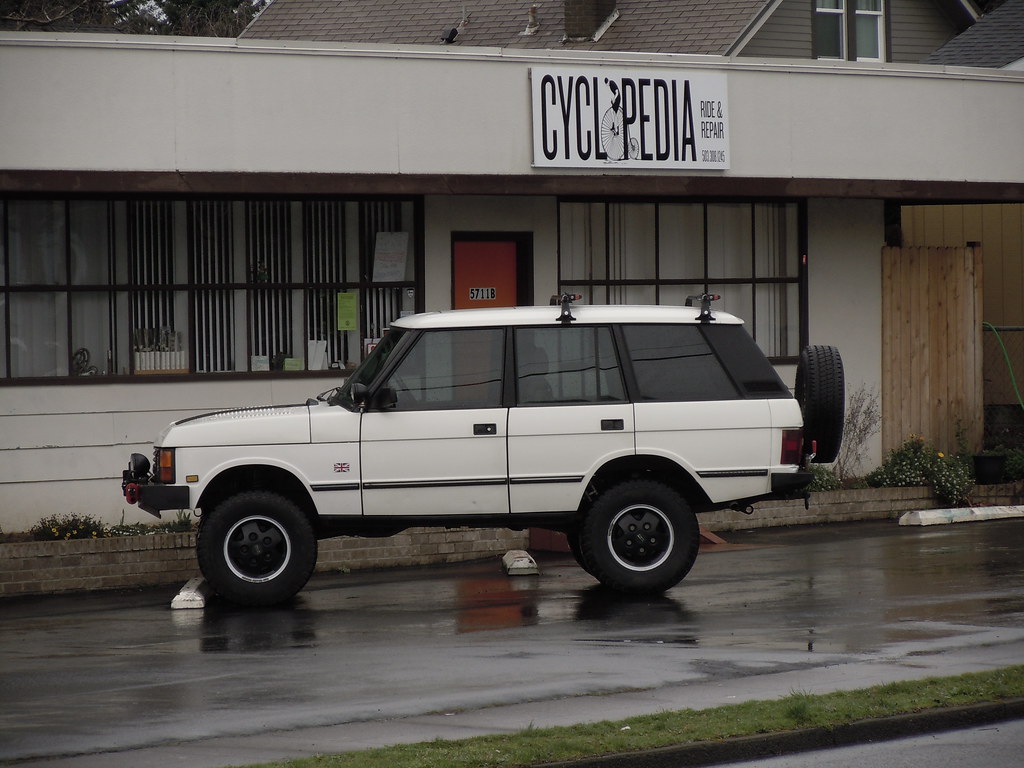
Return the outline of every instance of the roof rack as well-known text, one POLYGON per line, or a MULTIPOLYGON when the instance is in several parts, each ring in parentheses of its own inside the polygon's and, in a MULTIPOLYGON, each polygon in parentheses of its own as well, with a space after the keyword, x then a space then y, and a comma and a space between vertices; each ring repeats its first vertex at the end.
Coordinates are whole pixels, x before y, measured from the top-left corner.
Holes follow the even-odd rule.
POLYGON ((715 319, 711 312, 711 302, 719 300, 722 296, 718 295, 705 293, 704 294, 687 296, 684 306, 693 307, 693 300, 700 299, 700 311, 698 318, 701 323, 710 323, 715 319))
POLYGON ((583 298, 581 294, 574 294, 564 293, 560 295, 552 295, 549 303, 553 306, 560 304, 561 308, 560 314, 557 320, 563 324, 568 324, 576 320, 571 311, 571 306, 572 302, 583 298))

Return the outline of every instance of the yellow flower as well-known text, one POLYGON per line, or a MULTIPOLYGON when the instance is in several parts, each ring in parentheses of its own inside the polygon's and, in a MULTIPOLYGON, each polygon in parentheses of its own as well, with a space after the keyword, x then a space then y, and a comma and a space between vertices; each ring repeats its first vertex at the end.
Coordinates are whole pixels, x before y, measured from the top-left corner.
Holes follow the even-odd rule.
POLYGON ((938 452, 937 455, 940 458, 944 458, 944 453, 940 452, 938 452))

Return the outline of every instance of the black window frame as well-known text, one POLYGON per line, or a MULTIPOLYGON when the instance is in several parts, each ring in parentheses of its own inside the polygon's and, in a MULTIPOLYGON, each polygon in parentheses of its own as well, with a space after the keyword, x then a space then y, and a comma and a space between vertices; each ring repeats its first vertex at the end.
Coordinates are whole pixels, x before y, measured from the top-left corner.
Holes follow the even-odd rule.
MULTIPOLYGON (((411 312, 424 311, 424 201, 422 195, 284 196, 242 196, 20 194, 0 196, 0 362, 0 387, 39 384, 131 383, 274 377, 322 377, 342 372, 331 368, 309 369, 307 350, 299 348, 292 353, 303 361, 302 370, 253 370, 253 296, 261 291, 276 291, 287 295, 296 308, 294 333, 300 338, 310 338, 311 303, 316 295, 334 296, 330 292, 358 291, 358 339, 377 338, 387 329, 371 316, 367 297, 376 292, 398 293, 412 291, 411 312), (119 223, 126 235, 115 235, 115 210, 136 203, 184 204, 186 221, 173 224, 190 234, 195 209, 203 203, 258 204, 269 202, 301 205, 304 218, 309 207, 318 203, 357 204, 361 208, 408 205, 411 211, 400 224, 409 232, 409 257, 412 262, 412 279, 376 283, 372 276, 373 241, 376 223, 371 214, 360 212, 357 232, 352 235, 358 249, 356 274, 324 283, 309 273, 307 231, 301 232, 302 244, 291 250, 288 267, 292 274, 283 279, 257 280, 245 253, 245 274, 230 281, 198 282, 192 243, 175 246, 187 250, 184 262, 187 275, 178 275, 173 283, 148 284, 136 273, 126 252, 127 219, 119 223), (52 202, 61 205, 64 224, 62 274, 57 284, 12 284, 11 221, 13 202, 52 202), (185 296, 182 322, 187 340, 188 372, 139 375, 131 338, 136 322, 135 297, 159 293, 185 296), (66 359, 55 374, 15 376, 12 370, 12 296, 46 294, 55 296, 66 316, 58 343, 66 346, 66 359), (232 349, 236 358, 244 355, 250 359, 236 362, 231 370, 197 371, 197 296, 217 291, 238 293, 246 301, 244 343, 232 349), (106 204, 107 230, 107 283, 75 283, 72 260, 72 204, 83 200, 106 204), (110 325, 106 330, 109 365, 97 353, 90 356, 97 370, 76 372, 75 330, 72 326, 72 308, 76 295, 105 294, 110 325)), ((365 350, 349 346, 338 366, 361 362, 365 350)))
POLYGON ((788 365, 798 363, 800 350, 809 343, 809 313, 807 264, 808 242, 808 202, 806 198, 788 199, 753 197, 734 198, 616 197, 561 196, 557 202, 556 234, 558 245, 557 273, 560 294, 583 288, 584 303, 607 303, 591 299, 595 291, 603 291, 607 298, 616 287, 649 286, 654 288, 655 304, 662 304, 663 289, 682 286, 698 286, 707 294, 715 285, 750 285, 754 317, 741 317, 747 325, 751 336, 757 336, 757 285, 787 284, 795 286, 798 317, 793 322, 796 348, 783 355, 766 355, 773 364, 788 365), (709 271, 708 207, 718 204, 741 204, 750 206, 751 236, 756 243, 757 233, 754 223, 755 205, 795 206, 796 232, 796 275, 788 277, 759 277, 756 270, 757 250, 751 245, 751 278, 715 278, 709 271), (651 279, 612 278, 608 263, 609 257, 609 229, 607 207, 616 204, 655 205, 653 237, 655 246, 655 276, 651 279), (563 276, 562 234, 563 230, 563 204, 602 204, 605 208, 604 239, 605 277, 568 279, 563 276), (666 278, 661 276, 660 233, 661 206, 673 205, 703 205, 703 274, 677 278, 666 278))

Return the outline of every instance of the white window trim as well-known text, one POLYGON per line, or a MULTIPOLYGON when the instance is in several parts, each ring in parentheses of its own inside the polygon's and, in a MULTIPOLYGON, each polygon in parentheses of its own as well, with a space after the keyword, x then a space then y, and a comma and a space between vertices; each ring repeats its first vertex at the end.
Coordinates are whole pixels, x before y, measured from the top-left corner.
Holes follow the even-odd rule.
POLYGON ((856 61, 872 61, 881 62, 885 60, 885 26, 884 22, 885 16, 885 0, 879 0, 879 7, 878 11, 855 8, 854 11, 856 25, 856 17, 863 16, 867 16, 876 17, 876 27, 877 43, 878 57, 865 57, 857 56, 856 61))
POLYGON ((863 62, 884 62, 886 58, 886 40, 885 27, 886 5, 885 0, 879 0, 879 6, 878 10, 861 9, 856 7, 856 2, 849 3, 845 0, 839 0, 839 8, 828 8, 815 5, 815 14, 827 14, 841 17, 840 42, 840 51, 838 57, 818 55, 817 59, 834 61, 851 59, 863 62), (856 56, 856 39, 854 42, 855 50, 849 51, 849 31, 851 22, 856 35, 856 21, 858 17, 869 17, 875 17, 877 21, 875 26, 877 37, 876 41, 878 53, 878 57, 868 57, 856 56))

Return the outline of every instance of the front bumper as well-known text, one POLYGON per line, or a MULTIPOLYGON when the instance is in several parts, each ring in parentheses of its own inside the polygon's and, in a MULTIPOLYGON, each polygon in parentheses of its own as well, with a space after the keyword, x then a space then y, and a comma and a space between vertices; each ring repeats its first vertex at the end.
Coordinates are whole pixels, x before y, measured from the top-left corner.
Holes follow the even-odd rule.
POLYGON ((178 486, 147 485, 139 487, 138 505, 142 510, 154 515, 159 518, 162 510, 182 510, 190 508, 189 488, 178 486))
POLYGON ((182 510, 191 508, 189 488, 184 486, 154 484, 147 470, 136 471, 130 468, 122 473, 122 493, 126 501, 131 504, 137 504, 143 510, 159 518, 162 510, 182 510))

